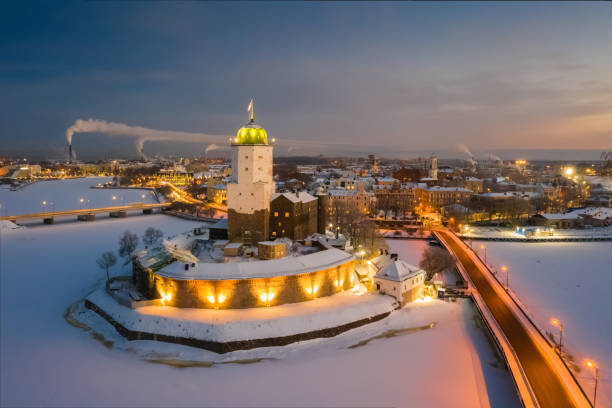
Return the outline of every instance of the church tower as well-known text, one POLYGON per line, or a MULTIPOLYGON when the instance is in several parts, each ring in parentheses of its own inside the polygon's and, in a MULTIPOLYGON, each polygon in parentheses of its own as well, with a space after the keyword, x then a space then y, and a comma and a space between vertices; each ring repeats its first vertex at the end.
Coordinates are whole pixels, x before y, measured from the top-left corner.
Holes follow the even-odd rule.
POLYGON ((227 186, 228 220, 228 231, 229 239, 242 238, 245 243, 254 243, 269 239, 269 213, 271 196, 275 191, 275 184, 273 180, 273 146, 269 144, 266 131, 254 122, 253 101, 251 100, 249 107, 249 122, 238 131, 236 138, 232 139, 232 180, 227 186))
POLYGON ((429 163, 428 177, 432 179, 437 180, 438 178, 438 159, 436 155, 432 154, 430 158, 429 163))

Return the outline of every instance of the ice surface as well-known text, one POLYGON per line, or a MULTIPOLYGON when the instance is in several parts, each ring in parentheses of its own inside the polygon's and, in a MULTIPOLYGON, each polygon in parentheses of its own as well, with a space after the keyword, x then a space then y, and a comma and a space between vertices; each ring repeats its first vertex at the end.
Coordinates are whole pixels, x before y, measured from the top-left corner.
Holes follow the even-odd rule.
MULTIPOLYGON (((94 261, 102 251, 117 249, 119 235, 128 228, 140 236, 149 225, 161 229, 166 237, 196 227, 198 223, 161 215, 98 220, 94 222, 41 225, 3 233, 0 248, 0 406, 128 406, 396 406, 443 407, 519 406, 508 373, 502 369, 486 338, 473 320, 474 310, 469 302, 447 303, 437 301, 412 305, 396 314, 397 318, 388 319, 347 332, 333 339, 320 339, 281 348, 260 349, 223 355, 223 359, 274 358, 251 364, 229 364, 181 369, 145 361, 166 356, 203 361, 218 359, 219 355, 191 348, 154 342, 126 342, 111 329, 108 338, 116 343, 108 349, 86 332, 66 323, 63 314, 69 305, 85 296, 105 279, 105 273, 96 266, 94 261), (434 322, 433 328, 375 340, 355 349, 347 347, 392 329, 425 326, 434 322)), ((411 263, 419 263, 413 259, 400 253, 400 257, 411 263)), ((116 275, 123 266, 112 267, 111 273, 116 275)), ((39 202, 43 197, 29 197, 39 202)), ((110 327, 102 320, 101 327, 110 327)))
POLYGON ((151 190, 141 189, 94 189, 90 187, 113 180, 109 177, 87 177, 71 179, 39 181, 17 191, 13 191, 0 189, 0 201, 3 205, 3 215, 14 215, 77 209, 115 206, 137 202, 146 203, 156 203, 157 201, 151 190), (82 197, 83 203, 79 202, 82 197))

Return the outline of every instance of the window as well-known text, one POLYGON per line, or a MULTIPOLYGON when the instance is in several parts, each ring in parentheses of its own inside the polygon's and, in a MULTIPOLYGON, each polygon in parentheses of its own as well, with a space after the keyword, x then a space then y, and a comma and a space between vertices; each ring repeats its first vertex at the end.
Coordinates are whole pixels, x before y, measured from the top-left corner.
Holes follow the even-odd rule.
POLYGON ((272 234, 272 236, 276 236, 277 235, 276 231, 273 231, 272 234))
POLYGON ((278 213, 276 210, 274 213, 274 217, 278 217, 278 213))
POLYGON ((258 159, 263 159, 263 157, 264 156, 260 155, 259 154, 258 159))
POLYGON ((249 167, 245 168, 245 172, 246 171, 250 170, 247 168, 249 167))
POLYGON ((281 232, 284 234, 285 232, 285 230, 283 228, 281 232))
POLYGON ((283 225, 282 224, 281 222, 278 222, 278 225, 279 227, 283 225))
POLYGON ((249 156, 247 155, 246 154, 245 159, 248 159, 249 156))
POLYGON ((289 214, 290 216, 289 212, 285 212, 285 218, 289 218, 289 214))

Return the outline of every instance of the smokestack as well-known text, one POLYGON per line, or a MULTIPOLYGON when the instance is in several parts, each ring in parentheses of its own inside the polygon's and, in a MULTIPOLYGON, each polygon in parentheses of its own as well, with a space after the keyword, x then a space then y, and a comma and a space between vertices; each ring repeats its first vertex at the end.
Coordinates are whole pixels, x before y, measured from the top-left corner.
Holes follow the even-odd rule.
POLYGON ((71 142, 68 146, 68 163, 72 163, 73 154, 72 151, 72 145, 71 142))

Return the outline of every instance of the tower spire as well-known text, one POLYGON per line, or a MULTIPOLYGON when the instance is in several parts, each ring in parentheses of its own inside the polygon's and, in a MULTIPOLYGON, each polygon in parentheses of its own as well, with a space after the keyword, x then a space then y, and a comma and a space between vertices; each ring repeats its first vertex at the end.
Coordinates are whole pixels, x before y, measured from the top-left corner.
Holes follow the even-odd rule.
POLYGON ((252 98, 248 106, 249 118, 250 122, 253 122, 254 120, 254 102, 252 98))

